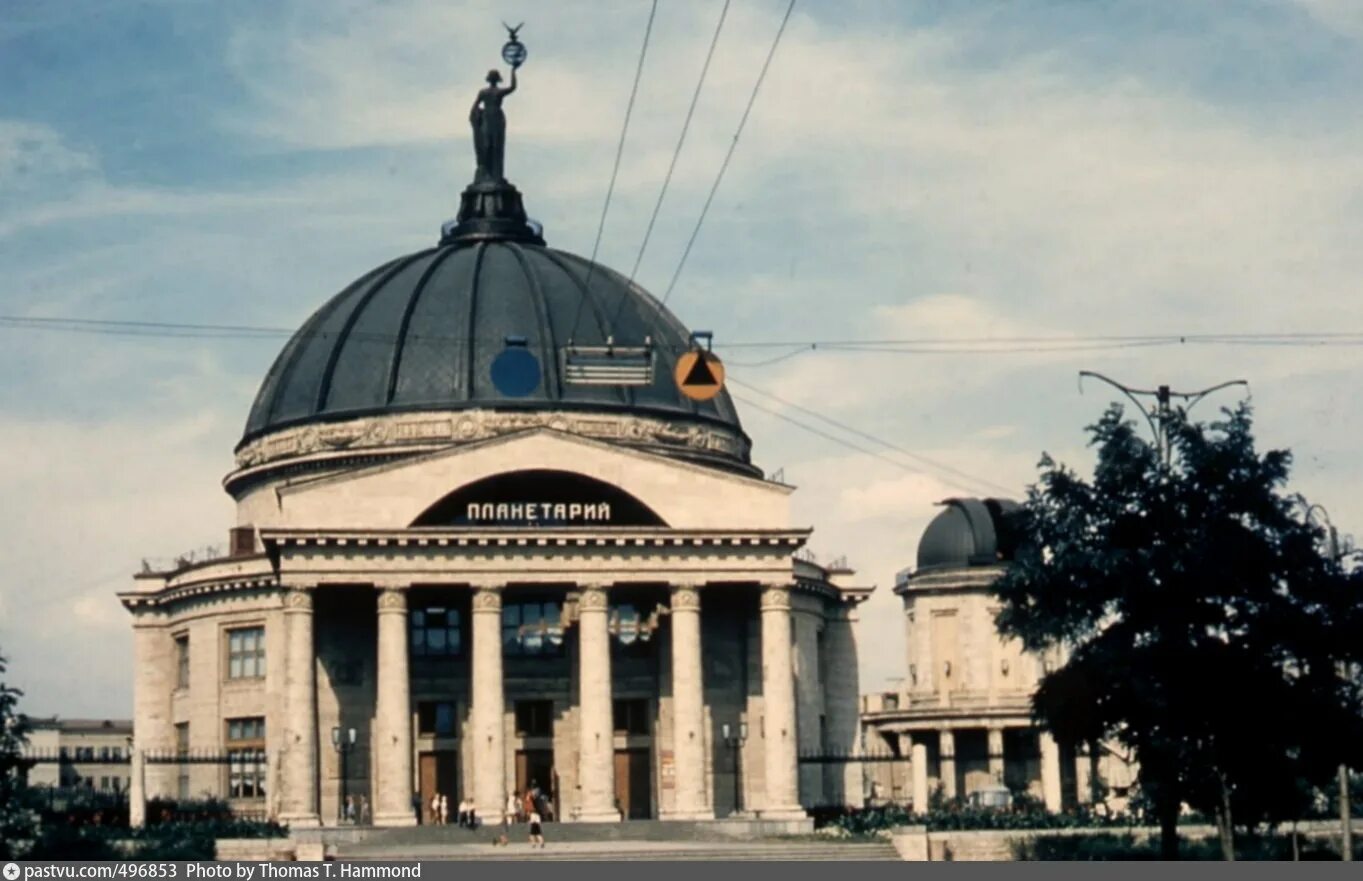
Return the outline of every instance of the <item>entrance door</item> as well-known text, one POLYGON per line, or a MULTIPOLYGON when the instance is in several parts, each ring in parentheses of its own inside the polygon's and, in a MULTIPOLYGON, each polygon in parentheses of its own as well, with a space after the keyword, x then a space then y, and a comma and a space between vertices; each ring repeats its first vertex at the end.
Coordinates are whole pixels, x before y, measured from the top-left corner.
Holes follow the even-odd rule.
POLYGON ((547 821, 558 818, 557 778, 555 773, 552 749, 517 750, 515 758, 516 780, 516 792, 519 798, 531 787, 538 786, 544 796, 549 813, 542 812, 543 819, 547 821))
POLYGON ((437 793, 444 795, 447 801, 449 817, 454 817, 457 813, 457 807, 460 797, 458 789, 458 752, 453 749, 419 753, 419 779, 422 823, 433 824, 432 800, 437 793))
POLYGON ((646 748, 616 750, 614 755, 615 763, 615 783, 617 803, 625 819, 648 819, 651 815, 651 775, 650 750, 646 748))

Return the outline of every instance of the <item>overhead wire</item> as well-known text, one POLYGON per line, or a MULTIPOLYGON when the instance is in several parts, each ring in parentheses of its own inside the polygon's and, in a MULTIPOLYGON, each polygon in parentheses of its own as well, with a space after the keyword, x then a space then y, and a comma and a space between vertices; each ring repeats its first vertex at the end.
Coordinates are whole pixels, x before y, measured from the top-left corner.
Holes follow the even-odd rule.
POLYGON ((675 270, 660 302, 665 306, 674 290, 730 163, 781 40, 797 0, 790 0, 763 64, 731 142, 675 270))
MULTIPOLYGON (((646 26, 634 79, 628 102, 615 157, 611 176, 600 219, 583 292, 589 294, 592 279, 608 213, 617 179, 629 127, 643 71, 651 34, 657 10, 658 0, 653 0, 646 26)), ((579 301, 569 337, 570 341, 575 337, 583 307, 588 297, 584 295, 579 301)))
MULTIPOLYGON (((850 340, 846 339, 794 341, 739 340, 716 342, 715 347, 723 351, 774 349, 790 350, 771 358, 753 362, 726 361, 730 366, 751 367, 769 365, 809 352, 846 354, 957 355, 1048 354, 1176 345, 1271 346, 1363 346, 1363 331, 1297 332, 1267 333, 1202 333, 1196 334, 970 337, 850 340)), ((210 339, 262 339, 338 335, 333 331, 314 331, 304 335, 293 327, 121 319, 103 319, 0 314, 0 329, 88 333, 102 335, 210 339)), ((468 341, 467 335, 410 333, 406 339, 439 342, 468 341)), ((398 334, 353 330, 347 338, 381 342, 397 340, 398 334)), ((679 354, 688 347, 655 340, 654 348, 679 354)), ((501 337, 481 341, 501 343, 501 337)))
POLYGON ((730 375, 726 381, 805 414, 833 427, 891 450, 916 461, 926 467, 947 473, 997 492, 1009 493, 1015 491, 1005 486, 976 476, 948 464, 917 453, 839 420, 827 416, 807 407, 767 391, 730 375))
MULTIPOLYGON (((906 463, 886 455, 876 450, 865 447, 801 421, 785 413, 733 392, 729 395, 744 405, 758 410, 797 427, 807 432, 854 451, 880 460, 910 473, 919 474, 925 473, 922 469, 913 467, 906 463)), ((972 481, 962 481, 961 479, 935 475, 944 482, 972 495, 981 494, 979 487, 967 485, 972 481)), ((1008 494, 1014 491, 1004 489, 1008 494)))
MULTIPOLYGON (((671 159, 629 276, 630 284, 634 282, 670 185, 692 121, 727 15, 732 0, 724 0, 714 32, 700 73, 671 159)), ((621 306, 617 306, 617 315, 621 306)), ((622 297, 620 304, 624 302, 622 297)))

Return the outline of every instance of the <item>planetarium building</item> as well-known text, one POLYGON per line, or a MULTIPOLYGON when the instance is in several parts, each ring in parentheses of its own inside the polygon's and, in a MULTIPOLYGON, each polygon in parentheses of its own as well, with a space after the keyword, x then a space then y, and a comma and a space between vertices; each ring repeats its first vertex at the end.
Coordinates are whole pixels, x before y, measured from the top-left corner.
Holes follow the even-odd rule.
POLYGON ((728 394, 688 395, 675 365, 696 347, 688 330, 653 297, 608 268, 547 246, 501 171, 500 143, 475 124, 479 171, 437 245, 371 269, 320 306, 283 348, 260 387, 224 487, 237 504, 228 556, 142 575, 120 597, 132 617, 135 639, 135 749, 145 755, 222 755, 224 762, 151 762, 144 771, 147 797, 223 796, 238 810, 266 813, 297 826, 335 823, 347 800, 364 804, 376 825, 408 825, 428 816, 433 795, 473 799, 484 818, 500 817, 509 793, 539 787, 560 821, 614 821, 633 818, 804 817, 803 805, 862 801, 860 777, 840 765, 800 764, 800 754, 852 752, 859 734, 855 606, 868 595, 850 577, 796 558, 811 532, 790 522, 790 486, 764 478, 728 394))

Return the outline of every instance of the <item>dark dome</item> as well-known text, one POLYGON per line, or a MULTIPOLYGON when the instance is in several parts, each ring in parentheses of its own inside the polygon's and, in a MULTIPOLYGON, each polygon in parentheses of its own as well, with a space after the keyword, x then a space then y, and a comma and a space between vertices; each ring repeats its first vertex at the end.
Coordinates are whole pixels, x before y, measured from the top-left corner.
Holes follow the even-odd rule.
POLYGON ((1012 558, 1015 545, 1005 516, 1019 508, 1014 501, 994 499, 954 498, 940 503, 945 507, 927 526, 919 543, 917 555, 918 570, 938 568, 957 568, 995 564, 1012 558))
POLYGON ((610 269, 533 242, 493 237, 482 241, 458 240, 394 260, 361 277, 315 312, 287 344, 266 376, 249 415, 240 447, 261 435, 302 424, 405 411, 470 409, 607 411, 713 424, 742 436, 740 421, 726 391, 707 403, 696 403, 681 395, 672 376, 676 357, 689 347, 689 331, 647 292, 610 269), (578 345, 640 346, 651 339, 655 357, 653 381, 647 387, 565 384, 559 349, 571 340, 578 345), (522 337, 541 365, 540 383, 528 397, 506 397, 493 386, 489 366, 506 347, 508 337, 522 337))

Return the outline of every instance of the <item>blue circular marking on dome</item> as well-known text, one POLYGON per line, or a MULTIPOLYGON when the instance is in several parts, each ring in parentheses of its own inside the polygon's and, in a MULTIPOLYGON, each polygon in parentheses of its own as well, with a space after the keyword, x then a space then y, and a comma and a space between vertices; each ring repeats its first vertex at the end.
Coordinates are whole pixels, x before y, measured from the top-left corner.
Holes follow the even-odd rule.
POLYGON ((538 388, 541 375, 541 367, 538 359, 522 345, 511 344, 493 360, 491 367, 491 379, 496 389, 505 397, 520 398, 528 396, 538 388))

